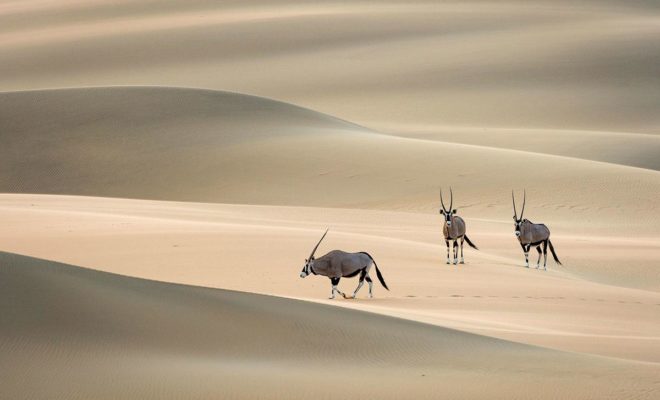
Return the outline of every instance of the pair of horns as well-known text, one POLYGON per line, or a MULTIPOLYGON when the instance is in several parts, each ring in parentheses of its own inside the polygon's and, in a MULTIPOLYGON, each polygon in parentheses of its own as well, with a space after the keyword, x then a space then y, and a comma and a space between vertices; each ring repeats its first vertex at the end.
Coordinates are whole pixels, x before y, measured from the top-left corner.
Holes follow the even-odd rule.
POLYGON ((453 209, 453 192, 451 186, 450 189, 450 205, 449 209, 446 209, 445 205, 443 200, 442 189, 440 189, 440 198, 442 206, 444 211, 448 213, 453 209))
POLYGON ((515 198, 514 196, 514 192, 512 189, 512 199, 513 203, 514 215, 516 218, 517 219, 522 219, 524 214, 526 199, 526 192, 524 189, 524 196, 522 210, 520 216, 520 218, 518 218, 516 208, 515 198))
POLYGON ((329 229, 329 227, 322 236, 321 238, 313 249, 308 259, 309 260, 311 260, 320 244, 327 234, 329 229))

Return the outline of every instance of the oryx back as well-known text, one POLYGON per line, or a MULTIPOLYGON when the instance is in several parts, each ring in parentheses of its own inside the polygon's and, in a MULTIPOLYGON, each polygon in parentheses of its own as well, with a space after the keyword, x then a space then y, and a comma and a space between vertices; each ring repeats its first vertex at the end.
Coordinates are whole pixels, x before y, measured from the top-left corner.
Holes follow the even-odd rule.
POLYGON ((530 221, 526 219, 522 223, 520 230, 521 234, 519 238, 520 242, 524 244, 534 244, 542 242, 549 239, 550 235, 550 231, 545 224, 535 224, 530 221))
POLYGON ((370 265, 371 259, 369 256, 363 253, 349 253, 339 250, 334 250, 314 260, 314 269, 315 273, 332 278, 351 277, 357 275, 361 270, 370 265))

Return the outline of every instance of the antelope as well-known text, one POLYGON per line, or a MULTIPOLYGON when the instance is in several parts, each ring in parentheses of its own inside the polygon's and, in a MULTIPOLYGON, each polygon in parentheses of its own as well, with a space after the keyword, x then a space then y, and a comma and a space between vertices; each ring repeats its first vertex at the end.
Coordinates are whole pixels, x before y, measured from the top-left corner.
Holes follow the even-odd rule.
POLYGON ((535 246, 538 252, 538 257, 536 269, 540 268, 541 253, 544 257, 544 270, 546 270, 547 258, 547 251, 548 245, 556 263, 562 265, 557 256, 550 240, 550 231, 545 224, 535 224, 528 220, 523 218, 526 200, 526 191, 524 191, 524 196, 522 210, 519 219, 517 213, 515 199, 513 189, 512 196, 515 226, 515 234, 519 241, 525 255, 526 268, 529 268, 529 260, 528 262, 529 251, 532 246, 535 246), (543 247, 541 250, 541 244, 543 247))
POLYGON ((442 191, 440 188, 440 197, 442 208, 438 211, 445 217, 445 222, 443 225, 443 232, 447 249, 447 264, 451 264, 450 259, 450 241, 453 241, 453 245, 454 265, 458 264, 458 242, 460 239, 460 251, 461 259, 460 263, 464 265, 463 246, 466 240, 469 246, 477 250, 478 249, 470 240, 465 233, 466 231, 465 221, 460 217, 456 215, 457 210, 453 208, 453 192, 450 186, 450 193, 451 197, 449 209, 446 209, 443 199, 442 191))
POLYGON ((362 287, 365 280, 369 283, 369 298, 373 297, 372 289, 373 283, 369 275, 369 271, 372 265, 375 267, 377 276, 380 282, 385 289, 389 290, 374 260, 367 252, 349 253, 339 250, 333 250, 315 260, 314 254, 318 247, 327 234, 327 230, 313 249, 308 259, 305 260, 304 266, 300 274, 300 278, 304 278, 310 274, 326 276, 331 279, 332 290, 330 299, 334 299, 337 292, 346 299, 351 298, 355 298, 358 292, 362 287), (351 297, 340 291, 337 286, 342 277, 353 277, 359 274, 359 282, 351 297))

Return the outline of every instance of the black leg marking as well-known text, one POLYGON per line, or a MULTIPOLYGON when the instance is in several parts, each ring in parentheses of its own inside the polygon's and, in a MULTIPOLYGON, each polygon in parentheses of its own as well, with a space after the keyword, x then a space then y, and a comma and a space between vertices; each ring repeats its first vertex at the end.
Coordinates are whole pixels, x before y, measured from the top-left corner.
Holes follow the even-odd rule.
POLYGON ((447 259, 446 264, 450 264, 450 247, 449 240, 446 239, 445 241, 447 249, 447 259))
POLYGON ((360 274, 359 281, 358 285, 354 291, 352 297, 354 298, 356 297, 358 292, 361 288, 363 286, 367 270, 365 267, 364 269, 360 270, 360 274))
POLYGON ((529 268, 528 254, 530 249, 531 244, 526 244, 522 245, 525 257, 526 267, 529 268))
POLYGON ((461 236, 460 249, 460 256, 461 258, 460 263, 463 264, 464 264, 464 257, 463 250, 465 239, 464 235, 462 238, 461 236))
POLYGON ((373 297, 372 290, 373 286, 373 282, 369 275, 366 275, 365 279, 368 283, 369 287, 369 297, 371 298, 373 297))

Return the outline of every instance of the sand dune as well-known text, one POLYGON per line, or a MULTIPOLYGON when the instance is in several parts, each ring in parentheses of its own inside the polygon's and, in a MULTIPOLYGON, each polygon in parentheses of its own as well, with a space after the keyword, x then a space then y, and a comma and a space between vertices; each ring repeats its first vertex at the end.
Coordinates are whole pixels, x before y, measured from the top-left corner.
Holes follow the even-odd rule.
POLYGON ((391 131, 393 135, 409 138, 416 138, 424 140, 434 140, 452 143, 459 143, 556 155, 612 163, 656 170, 660 170, 660 136, 656 135, 613 132, 563 130, 507 129, 471 128, 428 126, 426 127, 401 126, 391 131))
MULTIPOLYGON (((573 237, 555 233, 552 238, 565 267, 550 262, 548 273, 522 268, 522 255, 509 223, 474 219, 466 214, 470 235, 481 251, 466 250, 467 265, 458 268, 444 265, 445 249, 441 239, 438 217, 430 214, 384 211, 160 202, 61 196, 3 195, 0 202, 0 242, 7 251, 143 278, 299 298, 406 318, 530 344, 634 360, 660 362, 660 281, 656 261, 660 256, 659 238, 632 241, 622 236, 573 237), (332 230, 319 252, 339 248, 351 251, 367 251, 375 257, 392 292, 376 286, 376 298, 353 301, 327 301, 329 280, 314 276, 301 281, 298 275, 306 256, 326 225, 332 230), (621 243, 635 251, 620 252, 621 243), (648 290, 625 288, 624 285, 648 290)), ((356 287, 355 278, 341 281, 341 290, 350 291, 356 287)))
POLYGON ((507 1, 490 2, 372 1, 347 4, 314 4, 291 1, 250 1, 222 3, 206 1, 122 2, 108 1, 64 1, 11 2, 0 7, 0 91, 65 87, 121 85, 158 85, 208 88, 256 94, 302 105, 379 129, 397 125, 466 126, 512 128, 543 128, 658 133, 658 101, 659 9, 653 1, 507 1))
MULTIPOLYGON (((232 2, 192 1, 33 0, 0 2, 0 375, 0 398, 504 398, 657 398, 660 394, 660 202, 660 80, 660 9, 654 1, 367 1, 339 4, 280 0, 232 2), (325 226, 332 229, 319 251, 337 248, 374 254, 392 291, 377 286, 375 299, 329 301, 327 278, 297 278, 304 258, 325 226), (548 224, 563 267, 550 263, 547 273, 522 267, 522 252, 512 233, 510 191, 528 191, 527 219, 548 224), (453 187, 459 212, 468 222, 468 233, 482 250, 466 250, 466 266, 447 266, 437 211, 439 187, 453 187)), ((344 279, 339 286, 349 292, 357 282, 344 279)))
POLYGON ((490 398, 619 398, 623 397, 652 398, 658 394, 658 365, 625 362, 546 350, 402 320, 280 298, 159 283, 86 270, 65 265, 4 253, 0 254, 0 347, 4 356, 0 359, 1 393, 3 397, 94 398, 205 398, 210 397, 310 398, 361 398, 368 397, 391 398, 435 398, 439 395, 464 398, 479 398, 486 389, 490 398))
POLYGON ((0 94, 0 116, 6 125, 0 137, 4 145, 0 152, 0 191, 9 192, 66 194, 232 203, 402 209, 413 211, 431 211, 437 207, 439 185, 455 187, 458 206, 470 209, 471 216, 506 221, 511 214, 510 188, 526 188, 530 198, 528 218, 553 221, 554 228, 582 234, 608 231, 646 236, 656 235, 659 217, 657 195, 660 191, 660 172, 524 152, 381 135, 322 114, 265 99, 223 92, 160 88, 95 88, 7 93, 0 94))

